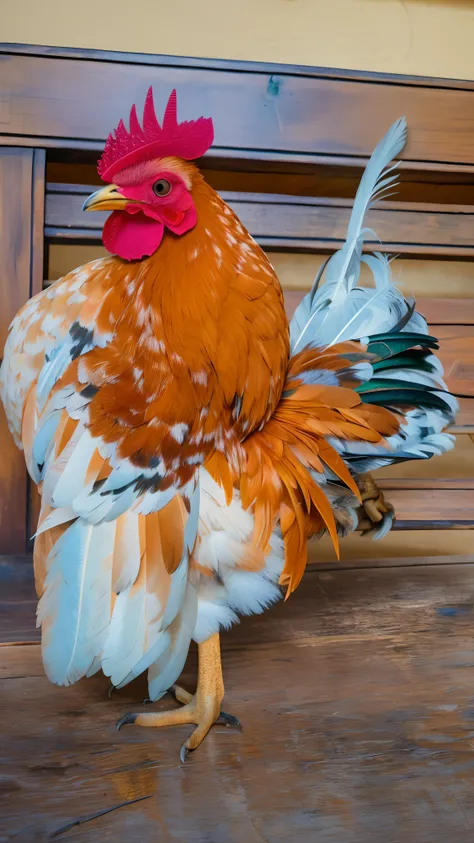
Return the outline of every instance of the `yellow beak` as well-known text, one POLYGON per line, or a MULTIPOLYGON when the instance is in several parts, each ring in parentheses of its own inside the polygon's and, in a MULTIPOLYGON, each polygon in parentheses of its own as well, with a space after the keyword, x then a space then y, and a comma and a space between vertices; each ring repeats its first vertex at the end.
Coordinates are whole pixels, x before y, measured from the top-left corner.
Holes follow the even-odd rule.
POLYGON ((120 194, 119 189, 116 185, 110 184, 92 193, 84 203, 83 208, 84 211, 92 211, 119 210, 124 208, 133 201, 120 194))

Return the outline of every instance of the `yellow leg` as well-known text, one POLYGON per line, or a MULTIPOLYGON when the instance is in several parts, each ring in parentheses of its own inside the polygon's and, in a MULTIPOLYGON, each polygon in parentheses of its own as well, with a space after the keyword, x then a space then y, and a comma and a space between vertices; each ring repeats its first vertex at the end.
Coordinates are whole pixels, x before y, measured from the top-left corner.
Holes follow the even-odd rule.
POLYGON ((132 724, 148 727, 158 727, 193 723, 197 727, 181 748, 180 756, 183 763, 189 751, 196 749, 207 734, 213 724, 219 721, 229 726, 240 726, 239 720, 220 711, 220 707, 224 694, 219 635, 216 633, 207 640, 198 645, 198 682, 195 696, 176 685, 170 689, 178 701, 183 702, 183 707, 169 711, 126 714, 117 724, 117 729, 126 724, 132 724))
POLYGON ((391 513, 394 521, 394 509, 392 505, 386 501, 383 494, 378 487, 370 473, 366 473, 358 476, 357 481, 361 495, 362 505, 359 509, 358 513, 359 521, 357 529, 365 533, 371 531, 374 527, 374 525, 379 524, 387 513, 391 513))

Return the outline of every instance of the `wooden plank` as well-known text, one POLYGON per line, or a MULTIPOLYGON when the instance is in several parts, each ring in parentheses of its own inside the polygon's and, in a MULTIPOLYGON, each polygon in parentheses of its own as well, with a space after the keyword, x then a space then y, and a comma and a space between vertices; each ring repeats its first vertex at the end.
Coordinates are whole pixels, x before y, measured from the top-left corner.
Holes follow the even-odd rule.
POLYGON ((16 555, 14 556, 0 556, 0 645, 9 642, 31 642, 40 640, 39 632, 36 628, 36 611, 37 599, 34 586, 33 565, 31 555, 16 555))
POLYGON ((61 58, 72 58, 84 60, 96 60, 132 64, 153 64, 161 63, 168 66, 212 68, 218 70, 243 70, 279 74, 284 66, 286 71, 296 75, 311 76, 315 75, 330 79, 339 79, 390 84, 396 83, 407 86, 417 86, 466 90, 470 91, 474 90, 474 83, 469 80, 421 76, 339 68, 289 64, 218 58, 176 56, 84 48, 40 45, 4 42, 0 44, 0 53, 42 56, 61 58))
POLYGON ((439 355, 445 371, 446 382, 452 391, 469 397, 474 396, 474 327, 454 325, 436 326, 435 333, 440 342, 439 355))
MULTIPOLYGON (((406 296, 415 296, 422 307, 424 298, 461 299, 474 298, 474 290, 472 262, 467 260, 412 258, 398 257, 392 263, 393 280, 406 296)), ((310 289, 319 268, 330 252, 319 255, 266 250, 275 268, 284 290, 306 291, 310 289)), ((90 259, 98 253, 99 245, 79 247, 85 259, 90 259)), ((362 283, 370 283, 371 277, 367 267, 362 266, 361 279, 362 283)), ((61 246, 52 246, 55 251, 61 250, 61 246)), ((456 324, 456 318, 449 323, 456 324)))
MULTIPOLYGON (((427 297, 417 299, 417 308, 427 320, 431 326, 439 326, 443 325, 452 326, 474 326, 474 299, 431 298, 427 297)), ((284 290, 287 313, 290 319, 294 312, 307 290, 284 290)), ((439 334, 440 330, 432 328, 439 334)))
POLYGON ((32 255, 31 262, 30 295, 36 295, 42 288, 44 273, 44 234, 45 212, 45 185, 46 157, 44 149, 34 149, 33 154, 32 189, 33 193, 32 200, 32 240, 31 245, 32 255))
MULTIPOLYGON (((33 216, 32 249, 30 295, 33 296, 42 290, 45 266, 44 245, 45 188, 46 156, 44 150, 35 148, 33 162, 33 216)), ((26 549, 32 549, 32 541, 31 536, 35 533, 40 507, 40 497, 35 485, 28 476, 27 481, 26 549)))
MULTIPOLYGON (((341 564, 346 567, 357 563, 358 560, 365 560, 374 567, 384 564, 384 558, 399 558, 399 564, 404 564, 404 560, 408 557, 420 558, 457 555, 462 556, 470 555, 473 549, 472 535, 470 530, 442 530, 426 527, 422 530, 392 531, 381 541, 374 541, 372 537, 354 533, 342 540, 340 544, 341 564)), ((311 541, 309 547, 309 557, 313 563, 332 564, 336 559, 331 540, 328 536, 324 536, 319 540, 311 541)))
MULTIPOLYGON (((391 568, 377 570, 310 573, 292 598, 264 615, 246 620, 222 638, 227 708, 245 723, 242 733, 215 727, 184 768, 176 756, 191 727, 155 731, 129 727, 117 734, 113 723, 126 711, 139 709, 147 691, 141 680, 107 698, 107 680, 99 675, 70 688, 54 688, 43 675, 40 647, 0 647, 4 709, 15 714, 0 720, 4 765, 2 772, 3 806, 0 833, 8 839, 45 840, 72 820, 145 795, 153 798, 117 810, 63 835, 65 840, 143 841, 208 840, 236 843, 335 841, 358 843, 381 840, 471 843, 474 818, 472 738, 472 565, 446 566, 391 568)), ((192 654, 181 679, 185 687, 195 688, 196 662, 192 654)), ((167 697, 153 707, 161 711, 175 704, 167 697)))
MULTIPOLYGON (((470 299, 431 298, 426 298, 418 299, 417 306, 431 326, 444 325, 474 325, 474 298, 470 299)), ((449 270, 447 270, 447 275, 449 278, 449 270)))
POLYGON ((394 528, 399 530, 410 529, 474 529, 474 490, 451 490, 447 495, 445 490, 427 489, 419 492, 394 489, 390 491, 389 497, 398 517, 394 528))
MULTIPOLYGON (((460 483, 459 488, 470 488, 469 483, 474 479, 474 444, 468 435, 459 434, 456 439, 454 448, 446 453, 428 460, 414 460, 407 463, 403 463, 382 468, 377 471, 377 482, 383 481, 388 487, 393 483, 393 488, 398 488, 398 482, 412 484, 416 489, 418 483, 423 484, 425 482, 434 484, 443 483, 460 483)), ((422 484, 418 488, 423 488, 422 484)))
POLYGON ((460 409, 457 415, 455 424, 450 428, 450 432, 457 433, 474 433, 474 398, 461 398, 459 401, 460 409))
POLYGON ((0 547, 1 551, 6 553, 23 552, 25 548, 26 536, 27 480, 23 454, 15 447, 8 428, 3 407, 0 402, 0 440, 2 451, 2 457, 0 465, 0 547))
MULTIPOLYGON (((35 593, 33 567, 31 555, 0 556, 0 645, 16 643, 32 643, 40 641, 40 632, 36 626, 36 614, 37 598, 35 593)), ((376 544, 380 555, 376 557, 364 556, 365 543, 362 539, 359 544, 364 548, 361 552, 349 555, 343 552, 341 560, 337 560, 333 551, 321 553, 321 540, 313 539, 308 544, 308 571, 318 571, 374 568, 446 565, 474 564, 474 555, 467 553, 433 556, 383 556, 385 542, 376 544)))
POLYGON ((30 290, 31 225, 32 205, 31 195, 33 175, 33 154, 32 150, 2 149, 0 153, 0 258, 2 262, 2 270, 0 274, 0 282, 2 286, 2 306, 0 312, 0 347, 3 351, 9 325, 12 318, 29 296, 30 290))
POLYGON ((392 496, 388 493, 392 490, 408 490, 412 491, 431 490, 474 490, 474 479, 464 478, 459 479, 453 478, 406 478, 402 477, 394 478, 383 478, 379 479, 377 474, 377 485, 382 489, 387 491, 388 500, 392 496))
MULTIPOLYGON (((424 311, 424 299, 428 297, 441 298, 445 296, 449 288, 449 299, 445 299, 448 309, 453 298, 474 298, 474 289, 472 263, 467 261, 439 260, 426 260, 399 258, 392 263, 394 283, 408 296, 416 296, 419 308, 424 311)), ((268 255, 286 292, 293 290, 299 291, 300 296, 311 287, 319 266, 327 255, 267 251, 268 255)), ((108 254, 101 244, 80 245, 76 243, 64 243, 54 242, 48 247, 50 280, 55 280, 71 270, 87 262, 108 254)), ((448 320, 449 324, 456 324, 457 317, 448 320)))
POLYGON ((404 113, 407 118, 411 133, 403 157, 420 167, 429 166, 441 169, 446 163, 463 167, 474 164, 472 137, 474 130, 474 92, 453 85, 449 88, 424 85, 422 80, 409 85, 380 78, 376 84, 341 78, 328 78, 328 71, 307 68, 305 75, 299 75, 282 66, 276 71, 255 65, 248 68, 243 63, 230 70, 191 60, 177 64, 159 57, 151 64, 101 61, 98 54, 88 61, 56 55, 16 55, 6 47, 1 62, 5 105, 2 128, 5 135, 52 139, 58 141, 102 142, 121 117, 126 117, 131 103, 143 99, 148 85, 154 84, 158 111, 163 109, 168 91, 176 86, 180 92, 180 117, 194 117, 197 102, 201 113, 211 114, 215 120, 216 139, 213 154, 235 157, 235 152, 257 158, 268 157, 274 160, 291 156, 301 161, 310 161, 316 155, 366 157, 392 122, 404 113), (317 120, 308 119, 308 115, 317 115, 317 120))
MULTIPOLYGON (((356 554, 344 554, 340 560, 333 558, 321 558, 321 552, 317 541, 310 541, 308 551, 308 561, 307 572, 314 571, 338 571, 360 569, 399 568, 421 566, 427 566, 470 565, 474 564, 474 557, 471 553, 441 554, 437 556, 427 556, 422 554, 415 556, 405 554, 393 557, 384 555, 384 546, 379 544, 379 555, 369 556, 364 555, 365 547, 356 554)), ((18 627, 19 635, 23 635, 23 627, 20 622, 18 627)), ((404 535, 407 541, 411 539, 412 533, 408 532, 404 535)), ((456 531, 455 538, 462 537, 463 531, 456 531)), ((400 538, 400 533, 395 533, 390 535, 400 538)), ((441 531, 436 531, 438 538, 441 531)))
MULTIPOLYGON (((214 167, 205 158, 199 166, 206 181, 219 192, 228 191, 269 194, 278 189, 278 193, 297 196, 322 196, 349 200, 355 196, 363 170, 347 163, 344 167, 331 165, 327 162, 298 168, 306 172, 293 172, 288 168, 280 165, 277 172, 263 162, 240 161, 236 159, 231 162, 214 162, 214 167)), ((403 202, 420 202, 442 205, 449 204, 474 205, 474 182, 472 174, 459 174, 455 178, 445 173, 416 172, 399 170, 398 183, 396 190, 397 200, 403 202)), ((97 162, 86 163, 53 160, 48 162, 47 181, 53 183, 92 185, 100 185, 101 181, 97 171, 97 162)))
MULTIPOLYGON (((42 218, 44 199, 45 156, 43 152, 26 149, 0 149, 0 286, 2 305, 0 312, 0 349, 2 354, 9 324, 16 313, 32 293, 40 290, 43 272, 42 249, 43 245, 42 228, 42 218)), ((25 551, 26 528, 27 492, 26 474, 23 455, 18 451, 7 428, 3 407, 0 407, 0 439, 2 450, 2 459, 0 465, 0 553, 21 553, 25 551)))
MULTIPOLYGON (((258 169, 273 172, 304 173, 316 166, 327 166, 345 170, 348 164, 358 170, 364 170, 369 156, 360 157, 356 156, 350 158, 345 155, 314 154, 286 152, 259 151, 236 148, 224 148, 213 146, 198 163, 205 168, 245 172, 249 170, 258 169)), ((68 161, 73 161, 78 157, 82 160, 97 161, 98 155, 103 151, 104 141, 93 141, 89 140, 13 134, 4 135, 0 134, 0 146, 39 147, 50 150, 51 157, 64 158, 68 161)), ((449 185, 448 192, 458 184, 471 184, 474 173, 474 164, 401 160, 399 170, 409 180, 425 180, 427 184, 435 185, 440 181, 449 185)))
MULTIPOLYGON (((352 201, 339 199, 302 197, 290 197, 282 195, 223 192, 223 196, 258 242, 264 246, 292 251, 303 249, 307 251, 336 250, 344 241, 352 207, 352 201)), ((382 202, 367 215, 367 225, 375 230, 383 243, 382 247, 376 240, 367 242, 367 249, 377 248, 389 252, 396 250, 399 254, 449 254, 474 255, 474 207, 437 206, 409 203, 382 202)), ((94 186, 49 184, 46 201, 46 234, 50 239, 59 238, 86 240, 100 239, 107 213, 86 214, 82 210, 83 201, 94 190, 94 186)))

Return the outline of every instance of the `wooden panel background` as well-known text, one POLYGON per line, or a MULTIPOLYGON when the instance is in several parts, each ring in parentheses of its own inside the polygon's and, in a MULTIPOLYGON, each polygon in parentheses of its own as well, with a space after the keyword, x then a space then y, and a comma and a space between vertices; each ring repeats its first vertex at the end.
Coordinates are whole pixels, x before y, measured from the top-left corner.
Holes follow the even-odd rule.
MULTIPOLYGON (((353 201, 335 198, 290 197, 283 195, 221 191, 222 197, 233 209, 258 242, 265 248, 298 249, 308 251, 323 251, 340 248, 344 241, 353 201)), ((377 233, 378 239, 367 240, 367 248, 392 253, 414 255, 474 257, 474 207, 464 206, 384 201, 367 214, 367 226, 377 233)), ((100 240, 107 213, 85 214, 82 210, 83 202, 93 190, 93 186, 53 184, 48 185, 46 201, 46 236, 51 239, 77 239, 100 240)))
MULTIPOLYGON (((2 353, 9 324, 20 307, 28 298, 42 288, 43 268, 42 258, 45 157, 42 150, 3 148, 0 153, 0 348, 2 353)), ((23 552, 26 539, 27 485, 23 455, 13 446, 2 406, 0 404, 0 442, 2 446, 2 456, 0 462, 0 526, 1 550, 6 553, 23 552)))
POLYGON ((181 116, 193 113, 197 101, 203 113, 213 114, 217 138, 211 155, 226 157, 234 149, 247 158, 282 160, 294 155, 301 160, 312 160, 316 157, 366 157, 392 120, 405 114, 411 129, 409 142, 402 156, 413 162, 422 162, 424 169, 440 169, 440 162, 456 167, 474 166, 472 135, 474 131, 473 84, 345 72, 278 65, 176 58, 163 56, 146 57, 83 51, 19 47, 18 52, 28 54, 27 61, 10 45, 0 45, 3 54, 2 71, 9 80, 10 99, 16 100, 16 107, 8 110, 4 133, 7 139, 28 135, 44 138, 49 147, 60 143, 99 149, 110 130, 137 99, 143 98, 149 85, 155 85, 158 111, 163 109, 168 91, 174 87, 179 88, 181 116), (389 83, 381 96, 380 82, 389 83), (100 109, 95 107, 100 96, 100 109))
MULTIPOLYGON (((148 85, 153 82, 158 113, 172 85, 178 86, 180 119, 195 115, 195 104, 215 117, 216 144, 201 162, 205 177, 227 199, 271 257, 283 285, 289 314, 304 294, 325 257, 341 245, 363 165, 391 121, 406 113, 410 136, 401 160, 399 193, 370 212, 368 222, 386 242, 382 248, 400 255, 393 267, 395 281, 406 294, 416 296, 434 334, 443 340, 441 354, 450 388, 463 394, 455 431, 461 434, 455 450, 439 460, 388 469, 380 474, 388 495, 398 503, 400 527, 409 532, 391 535, 377 552, 397 556, 405 541, 410 548, 431 546, 440 557, 453 545, 468 553, 468 529, 474 525, 472 476, 474 419, 474 162, 472 139, 474 128, 474 84, 295 67, 144 56, 0 45, 0 146, 29 164, 21 211, 9 205, 17 199, 6 183, 2 192, 3 214, 10 211, 3 238, 14 245, 1 269, 7 305, 3 310, 5 322, 28 295, 83 262, 105 253, 100 244, 102 215, 84 215, 80 209, 85 196, 99 181, 94 164, 107 133, 134 101, 142 102, 148 85), (46 249, 43 273, 42 237, 44 192, 46 249), (13 275, 9 264, 20 241, 18 260, 13 275), (461 528, 454 539, 442 531, 453 527, 461 528), (21 217, 23 228, 19 236, 16 228, 21 217), (10 287, 16 272, 20 281, 10 287)), ((33 492, 27 499, 19 456, 7 439, 3 467, 6 485, 6 541, 0 548, 24 553, 26 536, 33 533, 38 501, 33 492)), ((365 540, 349 540, 347 553, 372 555, 365 540)), ((326 553, 323 542, 317 554, 326 553)))

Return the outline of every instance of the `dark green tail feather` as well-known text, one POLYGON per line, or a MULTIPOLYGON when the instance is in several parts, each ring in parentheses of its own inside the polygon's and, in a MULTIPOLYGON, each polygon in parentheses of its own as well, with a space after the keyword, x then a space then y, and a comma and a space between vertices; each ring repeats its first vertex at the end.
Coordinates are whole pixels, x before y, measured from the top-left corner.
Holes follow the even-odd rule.
POLYGON ((428 356, 433 352, 420 349, 411 349, 406 351, 376 362, 372 364, 374 372, 378 372, 393 369, 412 369, 425 372, 431 374, 437 371, 436 367, 427 360, 428 356))
POLYGON ((451 412, 450 405, 442 399, 439 395, 432 392, 426 387, 422 390, 412 387, 408 387, 404 389, 383 389, 372 391, 363 392, 360 396, 363 403, 368 403, 381 406, 390 407, 404 406, 413 407, 424 407, 430 409, 438 409, 444 412, 451 412))
POLYGON ((383 377, 383 372, 405 369, 431 373, 436 372, 436 368, 426 358, 439 347, 437 339, 431 336, 410 332, 391 332, 369 336, 368 351, 380 358, 373 365, 374 374, 371 379, 358 385, 356 389, 363 402, 392 408, 401 407, 421 407, 451 412, 450 406, 441 396, 442 388, 435 389, 426 385, 401 379, 383 377))
POLYGON ((431 388, 424 384, 416 383, 411 383, 407 380, 391 378, 378 377, 373 377, 368 381, 364 382, 357 386, 356 391, 361 395, 368 392, 377 390, 391 390, 395 389, 403 391, 407 389, 425 392, 431 388))
POLYGON ((368 352, 376 355, 381 361, 407 351, 420 347, 423 349, 437 350, 439 347, 438 343, 434 338, 416 334, 400 333, 402 334, 394 334, 380 335, 369 338, 368 348, 368 352))

